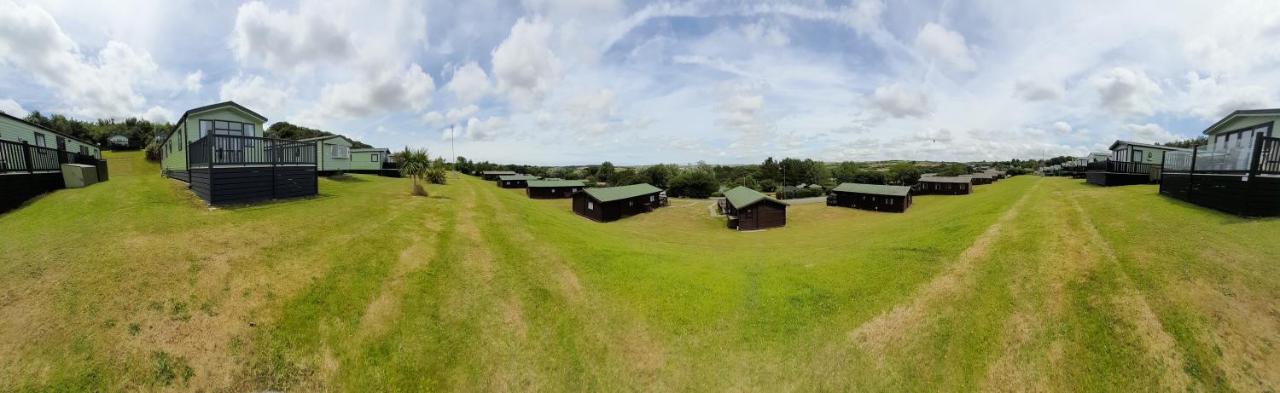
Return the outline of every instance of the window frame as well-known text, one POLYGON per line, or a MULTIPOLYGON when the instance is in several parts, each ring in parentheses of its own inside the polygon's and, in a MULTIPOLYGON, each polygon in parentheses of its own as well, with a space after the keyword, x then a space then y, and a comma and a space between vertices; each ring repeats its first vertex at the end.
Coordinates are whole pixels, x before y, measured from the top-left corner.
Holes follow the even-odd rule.
POLYGON ((33 132, 34 136, 34 145, 41 147, 46 147, 47 142, 47 138, 43 133, 37 132, 33 132))

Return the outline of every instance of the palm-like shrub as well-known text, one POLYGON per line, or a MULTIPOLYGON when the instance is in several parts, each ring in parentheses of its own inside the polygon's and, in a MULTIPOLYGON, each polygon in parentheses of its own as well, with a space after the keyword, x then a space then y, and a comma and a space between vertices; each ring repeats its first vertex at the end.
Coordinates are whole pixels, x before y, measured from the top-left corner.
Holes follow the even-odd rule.
POLYGON ((425 175, 427 181, 433 184, 446 184, 447 176, 447 167, 443 159, 438 158, 432 162, 425 175))
POLYGON ((427 192, 419 182, 423 180, 427 175, 430 169, 431 163, 426 149, 411 150, 406 147, 404 151, 396 154, 395 157, 400 166, 400 171, 403 176, 411 178, 413 182, 412 195, 427 196, 427 192))

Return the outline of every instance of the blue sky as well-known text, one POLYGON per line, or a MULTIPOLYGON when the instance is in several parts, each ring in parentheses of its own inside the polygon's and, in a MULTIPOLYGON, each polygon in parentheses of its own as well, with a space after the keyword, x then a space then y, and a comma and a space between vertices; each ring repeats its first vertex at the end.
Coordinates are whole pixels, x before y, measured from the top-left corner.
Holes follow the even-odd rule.
POLYGON ((255 2, 163 1, 129 0, 105 2, 0 0, 0 108, 8 112, 60 112, 84 119, 134 116, 173 121, 187 108, 233 99, 272 119, 343 133, 381 147, 428 147, 432 153, 498 161, 539 164, 696 162, 754 163, 768 156, 808 157, 826 160, 977 160, 1079 155, 1106 148, 1116 138, 1155 143, 1194 136, 1230 110, 1275 106, 1280 77, 1280 3, 1273 1, 956 1, 640 2, 602 0, 452 1, 388 1, 372 7, 355 0, 255 2))

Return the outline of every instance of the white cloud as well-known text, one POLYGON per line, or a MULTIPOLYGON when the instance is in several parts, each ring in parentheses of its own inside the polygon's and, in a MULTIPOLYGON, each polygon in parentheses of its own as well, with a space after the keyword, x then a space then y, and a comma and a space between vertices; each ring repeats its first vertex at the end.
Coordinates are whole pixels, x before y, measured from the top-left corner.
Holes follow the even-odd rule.
POLYGON ((482 68, 475 62, 469 62, 453 70, 451 80, 446 84, 445 89, 453 93, 460 104, 472 104, 477 102, 487 95, 491 89, 491 85, 488 76, 482 68))
POLYGON ((278 72, 289 72, 316 63, 321 63, 345 59, 352 55, 354 51, 347 27, 339 24, 327 17, 321 7, 303 7, 304 10, 313 10, 317 12, 295 14, 283 11, 272 11, 264 2, 254 1, 242 5, 238 8, 231 41, 231 47, 240 64, 259 65, 278 72))
POLYGON ((174 112, 159 106, 153 106, 141 115, 141 118, 156 123, 165 123, 176 120, 174 112))
POLYGON ((428 107, 435 89, 434 80, 415 63, 401 71, 384 71, 353 81, 325 86, 322 91, 318 116, 340 118, 354 118, 380 113, 411 110, 416 112, 421 111, 428 107))
POLYGON ((469 105, 461 108, 453 108, 446 112, 444 119, 450 124, 457 124, 463 120, 472 117, 479 112, 479 107, 475 105, 469 105))
POLYGON ((1060 134, 1069 134, 1073 131, 1073 127, 1068 123, 1063 121, 1060 121, 1053 123, 1053 129, 1060 134))
POLYGON ((200 91, 202 87, 204 74, 202 70, 197 70, 186 75, 184 79, 184 85, 188 92, 196 92, 200 91))
POLYGON ((1156 96, 1162 93, 1162 89, 1141 70, 1136 71, 1128 68, 1116 67, 1094 75, 1090 80, 1099 95, 1101 106, 1105 109, 1119 115, 1128 115, 1149 116, 1154 113, 1153 101, 1156 96))
POLYGON ((430 126, 439 126, 445 124, 445 120, 443 115, 437 111, 432 111, 425 114, 421 117, 422 122, 430 126))
POLYGON ((1274 95, 1267 89, 1253 83, 1235 84, 1224 78, 1212 76, 1202 77, 1197 72, 1189 72, 1186 76, 1187 86, 1184 102, 1185 110, 1201 119, 1210 120, 1217 120, 1235 110, 1269 108, 1275 103, 1274 95))
POLYGON ((483 141, 492 139, 496 134, 506 127, 506 123, 504 119, 497 117, 490 117, 482 120, 474 117, 468 120, 463 130, 462 134, 467 139, 475 141, 483 141))
POLYGON ((37 82, 56 91, 71 113, 87 117, 113 118, 133 113, 147 101, 137 89, 152 80, 159 68, 147 51, 135 49, 122 42, 108 40, 95 58, 88 58, 82 54, 78 46, 62 29, 52 16, 39 6, 2 1, 0 7, 6 11, 0 13, 0 64, 11 65, 32 75, 37 82))
POLYGON ((1135 142, 1155 143, 1164 142, 1170 142, 1181 138, 1167 131, 1162 127, 1153 123, 1148 123, 1144 124, 1129 124, 1124 127, 1130 134, 1135 142))
POLYGON ((1015 84, 1015 95, 1027 101, 1041 101, 1058 100, 1064 96, 1064 90, 1060 84, 1052 82, 1020 79, 1015 84))
POLYGON ((897 84, 875 88, 873 95, 873 102, 876 108, 893 117, 923 117, 929 114, 929 98, 923 93, 912 90, 897 84))
POLYGON ((929 23, 922 27, 915 40, 915 46, 929 57, 940 60, 952 68, 963 71, 973 71, 977 65, 971 56, 970 51, 965 39, 961 34, 934 23, 929 23))
POLYGON ((260 113, 272 113, 280 111, 284 106, 286 101, 293 93, 292 89, 270 84, 262 76, 250 76, 239 75, 221 84, 219 95, 221 101, 234 101, 260 113))
POLYGON ((499 91, 506 93, 511 101, 519 107, 530 107, 545 96, 559 77, 561 65, 559 59, 551 49, 549 43, 553 27, 550 23, 540 19, 529 19, 521 18, 513 26, 508 37, 492 51, 493 74, 499 91))
POLYGON ((15 117, 22 118, 26 117, 29 112, 18 103, 12 99, 0 99, 0 112, 2 112, 15 117))

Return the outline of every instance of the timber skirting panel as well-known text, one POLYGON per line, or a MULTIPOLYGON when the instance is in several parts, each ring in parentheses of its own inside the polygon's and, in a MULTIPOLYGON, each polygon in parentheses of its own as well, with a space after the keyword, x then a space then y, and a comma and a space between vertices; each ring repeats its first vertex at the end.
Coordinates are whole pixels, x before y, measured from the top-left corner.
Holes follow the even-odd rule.
POLYGON ((1255 177, 1248 181, 1242 181, 1243 175, 1219 175, 1199 174, 1192 176, 1184 174, 1165 174, 1163 176, 1160 189, 1161 194, 1201 206, 1242 216, 1280 216, 1280 178, 1270 177, 1255 177))
POLYGON ((1150 175, 1146 174, 1140 174, 1120 173, 1096 171, 1089 171, 1086 176, 1086 183, 1102 186, 1117 186, 1147 184, 1151 182, 1150 175))
POLYGON ((64 188, 64 182, 61 172, 13 174, 0 175, 0 197, 0 214, 17 208, 27 201, 42 194, 64 188))
POLYGON ((317 174, 314 167, 306 166, 276 166, 273 171, 273 167, 253 167, 213 168, 211 173, 209 168, 191 170, 191 188, 194 193, 211 205, 236 204, 243 204, 276 199, 282 199, 309 196, 317 194, 317 174))

